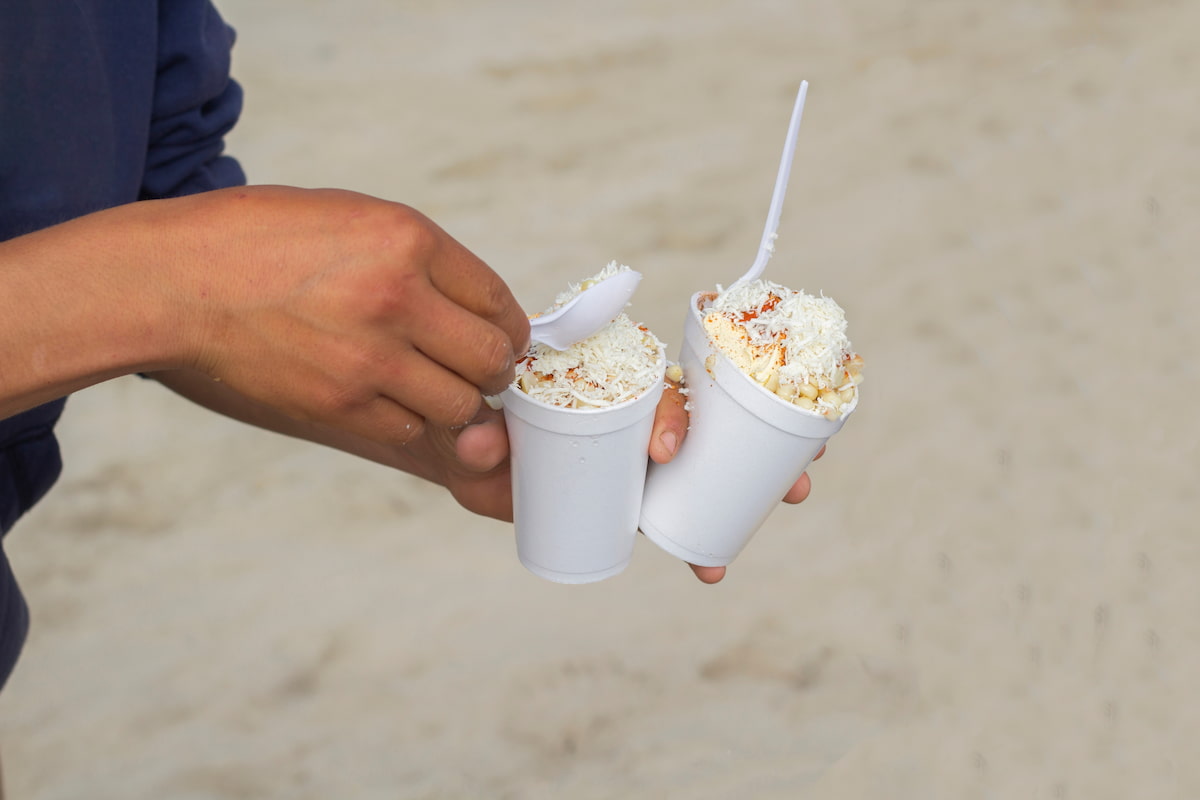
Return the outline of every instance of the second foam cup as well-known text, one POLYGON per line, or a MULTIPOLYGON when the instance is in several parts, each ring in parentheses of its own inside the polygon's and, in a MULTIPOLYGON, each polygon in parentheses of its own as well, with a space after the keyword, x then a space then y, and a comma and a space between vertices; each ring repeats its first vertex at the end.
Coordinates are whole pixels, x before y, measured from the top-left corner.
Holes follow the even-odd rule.
POLYGON ((832 435, 840 429, 853 407, 847 408, 839 419, 831 420, 783 400, 751 379, 711 344, 703 326, 700 305, 707 293, 693 295, 685 322, 680 361, 689 391, 690 428, 675 457, 669 463, 649 465, 640 518, 641 531, 662 549, 683 560, 701 566, 730 565, 832 435))
MULTIPOLYGON (((653 385, 638 397, 613 406, 583 409, 563 408, 538 401, 512 385, 501 394, 511 448, 514 515, 518 557, 527 569, 543 578, 562 583, 585 583, 598 581, 621 572, 632 558, 648 460, 647 453, 657 404, 664 387, 661 373, 653 385)), ((660 367, 665 372, 665 356, 661 356, 660 367)))

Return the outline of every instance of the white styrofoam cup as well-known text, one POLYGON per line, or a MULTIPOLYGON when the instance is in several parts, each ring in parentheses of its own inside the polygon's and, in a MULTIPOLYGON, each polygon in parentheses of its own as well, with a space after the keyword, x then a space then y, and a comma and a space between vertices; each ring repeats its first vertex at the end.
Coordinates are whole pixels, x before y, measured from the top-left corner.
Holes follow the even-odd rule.
POLYGON ((649 465, 640 521, 641 531, 661 548, 687 562, 701 566, 726 566, 734 560, 831 436, 839 430, 854 406, 849 407, 840 419, 832 420, 787 402, 751 379, 713 345, 702 325, 701 301, 711 293, 694 294, 685 323, 680 359, 689 393, 690 430, 670 463, 649 465))
MULTIPOLYGON (((628 565, 633 553, 648 460, 647 452, 657 404, 663 390, 662 375, 649 389, 637 398, 607 408, 569 409, 541 403, 512 385, 501 394, 511 450, 514 520, 518 557, 528 570, 544 578, 561 583, 589 583, 616 575, 628 565)), ((665 373, 665 355, 659 361, 665 373)))

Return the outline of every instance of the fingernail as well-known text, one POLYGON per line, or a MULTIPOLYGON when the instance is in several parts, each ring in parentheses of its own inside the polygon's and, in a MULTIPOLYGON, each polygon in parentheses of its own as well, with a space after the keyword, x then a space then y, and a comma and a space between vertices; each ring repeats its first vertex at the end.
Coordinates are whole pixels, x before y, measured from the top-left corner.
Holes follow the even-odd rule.
POLYGON ((674 456, 678 443, 677 435, 672 431, 669 430, 660 435, 660 440, 670 455, 674 456))

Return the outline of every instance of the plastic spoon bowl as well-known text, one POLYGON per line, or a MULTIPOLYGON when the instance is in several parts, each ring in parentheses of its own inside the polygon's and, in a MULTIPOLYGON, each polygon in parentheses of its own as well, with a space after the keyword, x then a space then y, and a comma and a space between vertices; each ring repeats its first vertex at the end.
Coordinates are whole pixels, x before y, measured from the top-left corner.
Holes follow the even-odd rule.
POLYGON ((531 338, 558 350, 565 350, 575 343, 591 336, 608 324, 620 314, 633 295, 642 277, 639 272, 632 270, 623 270, 589 287, 557 309, 530 319, 531 338))
POLYGON ((797 95, 788 130, 761 243, 755 260, 747 272, 736 281, 734 285, 754 280, 761 276, 768 261, 774 252, 774 245, 796 145, 796 141, 801 120, 808 86, 807 81, 802 81, 797 95))

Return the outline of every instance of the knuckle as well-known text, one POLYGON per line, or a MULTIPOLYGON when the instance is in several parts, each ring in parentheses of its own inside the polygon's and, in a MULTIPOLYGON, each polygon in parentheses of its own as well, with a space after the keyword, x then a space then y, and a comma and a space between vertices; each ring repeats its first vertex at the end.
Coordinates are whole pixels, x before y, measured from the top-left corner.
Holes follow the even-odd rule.
POLYGON ((665 427, 670 427, 674 429, 686 429, 689 419, 689 415, 686 405, 686 398, 674 388, 664 390, 656 408, 656 420, 665 427))
POLYGON ((482 281, 478 289, 480 305, 490 314, 497 314, 508 309, 513 302, 510 291, 500 278, 493 273, 488 274, 491 279, 482 281))
POLYGON ((484 336, 478 343, 478 351, 479 367, 486 379, 488 384, 487 388, 496 388, 511 381, 515 374, 515 360, 511 345, 505 336, 498 334, 484 336))
POLYGON ((404 271, 393 271, 385 279, 367 287, 357 305, 369 320, 382 322, 396 319, 411 313, 417 301, 417 296, 420 290, 420 276, 416 273, 404 271))
POLYGON ((426 217, 410 207, 402 204, 394 204, 389 222, 389 241, 401 256, 411 259, 421 259, 427 257, 439 248, 441 241, 440 230, 426 217))
POLYGON ((364 393, 345 383, 336 383, 328 386, 318 394, 315 405, 315 409, 319 419, 335 420, 343 418, 360 410, 367 404, 368 400, 364 393))
POLYGON ((377 393, 373 388, 372 376, 378 369, 378 359, 368 352, 360 349, 347 347, 342 349, 338 356, 339 363, 336 372, 327 376, 317 391, 317 409, 327 417, 344 417, 361 411, 375 399, 377 393))

